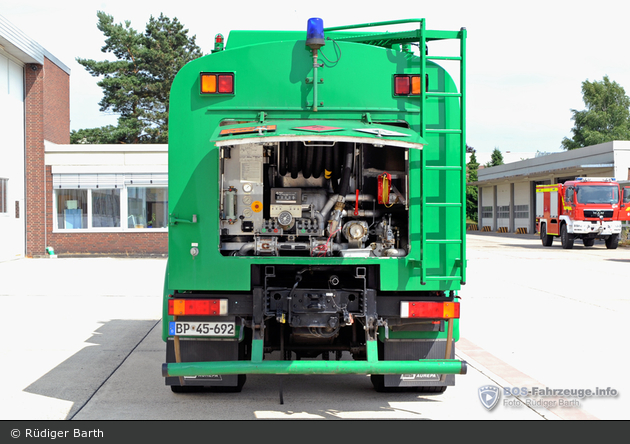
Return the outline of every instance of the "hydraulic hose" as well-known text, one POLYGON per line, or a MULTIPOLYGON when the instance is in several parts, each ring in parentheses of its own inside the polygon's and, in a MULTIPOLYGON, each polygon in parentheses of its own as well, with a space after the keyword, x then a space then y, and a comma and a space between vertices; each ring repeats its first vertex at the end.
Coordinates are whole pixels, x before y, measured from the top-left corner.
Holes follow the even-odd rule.
POLYGON ((280 176, 285 176, 287 172, 287 162, 286 143, 281 143, 280 142, 279 147, 278 171, 278 172, 280 176))
POLYGON ((310 178, 312 174, 313 163, 314 159, 314 146, 305 146, 305 153, 303 157, 303 166, 302 170, 303 176, 306 179, 310 178))
POLYGON ((350 179, 353 167, 354 149, 353 144, 349 143, 345 143, 345 151, 343 169, 340 185, 339 192, 340 196, 344 196, 344 199, 348 191, 350 179))
POLYGON ((314 152, 313 167, 312 174, 314 178, 318 179, 321 175, 323 167, 323 158, 324 156, 323 151, 323 147, 319 146, 314 147, 314 152))

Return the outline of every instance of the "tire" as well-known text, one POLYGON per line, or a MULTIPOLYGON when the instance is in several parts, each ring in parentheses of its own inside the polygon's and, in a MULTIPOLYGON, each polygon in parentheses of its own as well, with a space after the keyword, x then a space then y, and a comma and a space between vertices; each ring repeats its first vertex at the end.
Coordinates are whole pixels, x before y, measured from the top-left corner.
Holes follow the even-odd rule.
POLYGON ((393 387, 386 387, 384 381, 385 375, 371 375, 370 378, 374 388, 376 392, 383 393, 397 393, 406 392, 429 393, 442 393, 446 390, 447 386, 415 386, 393 387))
POLYGON ((593 238, 586 238, 582 240, 584 241, 583 242, 585 247, 591 247, 594 245, 595 241, 595 239, 593 238))
POLYGON ((571 249, 573 248, 574 240, 574 235, 569 233, 566 224, 562 224, 560 238, 561 236, 561 240, 562 248, 565 249, 571 249))
POLYGON ((542 224, 541 232, 540 236, 542 241, 543 246, 547 247, 552 246, 554 236, 552 235, 548 235, 547 232, 546 228, 546 224, 542 224))
POLYGON ((618 247, 619 235, 617 234, 612 234, 605 241, 607 249, 615 249, 618 247))
POLYGON ((171 385, 171 392, 181 394, 192 393, 237 393, 241 392, 244 385, 246 381, 246 374, 239 374, 237 381, 238 381, 236 386, 205 386, 201 385, 193 386, 195 385, 187 386, 171 385))
POLYGON ((448 386, 426 386, 422 387, 417 387, 417 391, 421 393, 442 393, 446 391, 447 387, 448 386))

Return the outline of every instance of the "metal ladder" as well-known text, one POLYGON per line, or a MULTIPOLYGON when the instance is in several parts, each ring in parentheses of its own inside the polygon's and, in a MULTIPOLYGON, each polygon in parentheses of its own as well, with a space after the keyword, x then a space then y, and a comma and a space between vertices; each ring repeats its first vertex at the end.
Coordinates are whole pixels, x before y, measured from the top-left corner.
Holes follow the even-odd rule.
POLYGON ((421 122, 421 135, 423 139, 427 133, 450 134, 458 134, 460 138, 460 149, 461 157, 459 166, 427 166, 426 161, 426 156, 422 154, 421 200, 422 204, 421 217, 423 227, 426 227, 426 213, 425 208, 432 207, 456 207, 460 208, 461 234, 461 239, 441 239, 427 240, 425 229, 421 230, 421 237, 422 247, 420 262, 424 264, 425 244, 460 244, 460 257, 455 260, 461 271, 461 276, 427 276, 425 266, 421 266, 421 281, 423 285, 430 280, 460 280, 463 285, 466 281, 466 249, 465 245, 466 221, 466 125, 465 115, 466 103, 466 62, 466 29, 462 27, 461 31, 437 31, 425 30, 425 21, 421 22, 419 43, 421 49, 425 48, 427 41, 450 39, 460 39, 460 56, 428 56, 425 51, 421 50, 420 78, 425 79, 428 60, 439 60, 458 61, 460 66, 460 93, 436 92, 425 91, 422 95, 420 108, 421 122), (427 203, 425 190, 426 170, 439 170, 443 171, 454 170, 461 172, 460 203, 443 202, 437 203, 427 203), (433 97, 455 97, 460 99, 460 113, 459 117, 460 129, 427 129, 425 115, 427 99, 433 97))
POLYGON ((422 154, 421 193, 421 220, 423 228, 421 232, 421 249, 419 262, 417 266, 421 271, 421 285, 429 281, 446 280, 466 282, 466 249, 465 245, 466 221, 466 142, 465 119, 466 97, 465 93, 466 63, 466 42, 467 32, 464 27, 459 31, 425 30, 425 19, 405 19, 393 21, 378 22, 326 28, 325 31, 333 31, 410 23, 418 23, 418 29, 410 31, 394 32, 368 32, 345 37, 337 36, 336 40, 349 42, 362 43, 391 49, 395 45, 418 43, 420 50, 420 78, 425 79, 428 60, 437 60, 460 61, 460 93, 434 92, 423 91, 420 101, 420 135, 424 138, 428 133, 451 134, 458 134, 460 138, 460 146, 461 156, 459 166, 427 166, 426 161, 426 155, 422 154), (460 203, 443 202, 439 203, 427 203, 425 190, 426 170, 455 170, 461 172, 460 203), (456 207, 460 208, 461 232, 461 239, 426 239, 426 207, 456 207), (427 244, 460 244, 460 257, 456 259, 456 264, 461 270, 461 276, 427 276, 424 253, 427 244), (460 129, 426 129, 426 100, 433 97, 455 97, 460 99, 460 129), (460 39, 460 56, 428 56, 425 50, 427 41, 443 40, 448 39, 460 39))

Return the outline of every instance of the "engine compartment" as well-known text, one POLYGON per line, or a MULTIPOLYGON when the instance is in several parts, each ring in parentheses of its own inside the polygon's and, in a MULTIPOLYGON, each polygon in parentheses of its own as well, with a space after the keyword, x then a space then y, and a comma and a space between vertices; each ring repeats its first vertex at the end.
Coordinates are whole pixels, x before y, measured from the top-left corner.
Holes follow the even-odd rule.
POLYGON ((310 142, 306 140, 246 143, 221 147, 220 166, 220 250, 223 255, 261 256, 344 257, 405 257, 409 250, 409 154, 407 148, 393 146, 351 142, 310 142))

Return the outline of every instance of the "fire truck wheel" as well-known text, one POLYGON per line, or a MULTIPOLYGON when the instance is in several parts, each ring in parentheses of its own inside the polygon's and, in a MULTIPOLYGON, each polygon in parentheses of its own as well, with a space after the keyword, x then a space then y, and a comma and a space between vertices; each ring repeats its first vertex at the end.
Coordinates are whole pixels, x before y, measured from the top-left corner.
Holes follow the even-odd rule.
POLYGON ((548 247, 552 245, 553 241, 553 235, 548 235, 547 232, 546 228, 546 224, 543 224, 541 230, 541 238, 543 246, 544 246, 548 247))
POLYGON ((574 235, 569 233, 568 232, 566 224, 563 224, 561 228, 561 240, 562 248, 565 249, 571 249, 573 248, 574 240, 574 235))
POLYGON ((608 237, 605 242, 606 244, 607 249, 616 249, 618 246, 618 242, 619 238, 618 234, 613 234, 608 237))
POLYGON ((587 247, 592 247, 594 245, 595 241, 595 239, 594 238, 590 238, 588 239, 583 239, 584 246, 587 247))

